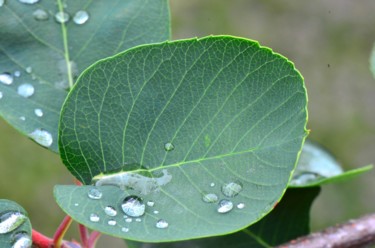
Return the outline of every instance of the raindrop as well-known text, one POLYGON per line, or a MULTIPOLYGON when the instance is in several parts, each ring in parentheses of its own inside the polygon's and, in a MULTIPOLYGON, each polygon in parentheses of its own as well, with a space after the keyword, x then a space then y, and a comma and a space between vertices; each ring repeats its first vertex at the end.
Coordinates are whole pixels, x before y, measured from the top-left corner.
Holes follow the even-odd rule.
POLYGON ((40 1, 38 0, 17 0, 21 3, 28 4, 34 4, 40 1))
POLYGON ((100 218, 97 214, 92 213, 92 215, 91 213, 89 218, 91 222, 99 222, 100 218))
POLYGON ((232 210, 233 208, 233 203, 231 201, 225 199, 221 200, 218 204, 218 208, 217 209, 218 213, 226 213, 232 210))
POLYGON ((91 199, 95 199, 95 200, 103 198, 102 197, 102 192, 95 188, 91 188, 88 192, 88 197, 91 199))
POLYGON ((29 75, 32 71, 32 67, 31 66, 27 66, 29 67, 25 67, 27 68, 25 69, 28 74, 29 72, 29 75))
POLYGON ((131 218, 127 218, 126 217, 125 222, 130 223, 134 220, 131 218))
POLYGON ((60 11, 55 14, 55 18, 56 22, 60 23, 64 23, 68 22, 70 18, 69 14, 65 12, 60 11))
POLYGON ((114 226, 118 223, 116 221, 112 219, 113 220, 109 220, 107 223, 109 224, 107 225, 114 226))
POLYGON ((25 121, 26 119, 26 117, 25 116, 21 116, 18 118, 22 121, 25 121))
POLYGON ((0 99, 4 98, 3 97, 3 94, 0 90, 0 99))
POLYGON ((79 206, 79 203, 75 203, 74 206, 77 206, 75 207, 79 206))
POLYGON ((137 222, 141 222, 143 220, 140 218, 136 218, 135 221, 137 222))
POLYGON ((209 194, 205 194, 202 199, 203 199, 204 202, 210 203, 214 203, 218 201, 218 196, 216 194, 212 193, 207 193, 209 194))
POLYGON ((142 198, 139 197, 134 195, 130 195, 125 198, 121 206, 125 214, 132 217, 139 217, 143 215, 145 211, 145 205, 143 202, 142 198))
POLYGON ((129 228, 124 227, 120 230, 123 232, 129 232, 129 228))
POLYGON ((24 84, 19 85, 17 89, 17 93, 21 96, 27 98, 33 95, 35 91, 34 87, 33 86, 33 85, 26 83, 24 84))
POLYGON ((14 230, 23 224, 27 219, 27 217, 23 214, 19 212, 11 211, 10 212, 6 212, 1 214, 0 217, 0 234, 4 234, 10 232, 14 230))
POLYGON ((0 81, 2 84, 9 85, 13 83, 13 76, 9 73, 5 72, 5 73, 0 74, 0 81))
POLYGON ((237 206, 238 209, 243 209, 245 207, 245 203, 238 203, 237 206))
POLYGON ((20 77, 21 76, 21 72, 17 70, 17 71, 14 72, 14 76, 16 77, 20 77))
POLYGON ((222 192, 225 196, 229 197, 233 197, 237 195, 241 192, 243 187, 241 183, 231 182, 230 183, 224 184, 222 187, 222 192))
POLYGON ((156 223, 156 227, 160 229, 164 229, 168 227, 169 223, 166 221, 162 219, 158 220, 156 223))
POLYGON ((34 19, 38 21, 44 21, 49 19, 49 15, 45 10, 41 9, 38 9, 34 11, 33 14, 34 19))
POLYGON ((34 110, 35 115, 39 117, 42 117, 44 113, 43 112, 41 109, 38 108, 34 110))
POLYGON ((155 214, 159 214, 159 211, 158 210, 154 210, 153 213, 155 214))
POLYGON ((164 147, 165 151, 170 151, 174 150, 174 145, 171 143, 165 143, 164 147))
POLYGON ((6 0, 0 0, 0 7, 2 7, 4 5, 5 1, 6 0))
POLYGON ((28 135, 32 138, 32 139, 41 145, 46 147, 50 147, 52 145, 53 141, 52 135, 49 132, 42 129, 37 129, 28 135))
POLYGON ((87 22, 89 18, 89 16, 88 12, 81 10, 77 12, 76 13, 73 18, 74 23, 79 24, 77 25, 81 25, 87 22))
POLYGON ((114 207, 110 206, 108 206, 104 208, 105 213, 109 216, 113 217, 117 215, 117 212, 114 207))
POLYGON ((216 184, 212 182, 210 185, 212 187, 216 186, 214 185, 216 184))
POLYGON ((19 232, 14 235, 14 239, 13 243, 12 248, 30 248, 32 245, 32 240, 29 235, 25 232, 21 231, 22 232, 19 232))
POLYGON ((148 201, 147 204, 147 206, 152 207, 155 205, 155 202, 151 201, 148 201))

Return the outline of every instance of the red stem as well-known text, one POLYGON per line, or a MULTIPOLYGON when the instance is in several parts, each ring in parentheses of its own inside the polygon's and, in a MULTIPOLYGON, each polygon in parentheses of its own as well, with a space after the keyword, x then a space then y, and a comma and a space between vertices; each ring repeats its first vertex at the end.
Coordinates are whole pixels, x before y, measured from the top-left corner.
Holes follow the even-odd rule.
POLYGON ((93 231, 90 236, 88 240, 88 248, 94 248, 96 244, 97 241, 101 235, 101 233, 96 231, 93 231))
POLYGON ((65 216, 65 217, 58 228, 57 229, 53 237, 53 246, 57 248, 61 246, 61 243, 64 236, 69 227, 72 222, 72 218, 69 216, 65 216))
POLYGON ((87 229, 84 225, 80 224, 78 224, 79 228, 80 236, 83 248, 89 248, 88 243, 89 234, 87 229))
POLYGON ((49 248, 53 241, 51 238, 47 237, 44 235, 33 229, 32 231, 32 235, 33 245, 34 245, 39 248, 49 248))

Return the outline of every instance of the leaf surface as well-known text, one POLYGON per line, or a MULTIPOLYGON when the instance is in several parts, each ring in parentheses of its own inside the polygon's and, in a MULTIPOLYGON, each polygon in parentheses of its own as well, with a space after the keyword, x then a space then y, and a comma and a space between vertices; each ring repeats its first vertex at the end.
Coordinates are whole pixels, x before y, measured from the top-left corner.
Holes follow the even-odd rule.
MULTIPOLYGON (((121 228, 109 226, 104 222, 94 228, 98 230, 131 239, 156 242, 204 237, 234 232, 252 224, 267 214, 284 193, 306 134, 306 94, 302 78, 288 60, 253 41, 227 36, 214 36, 205 38, 179 41, 137 47, 91 66, 81 76, 65 102, 61 115, 59 136, 60 154, 67 168, 84 184, 90 184, 95 175, 97 180, 118 181, 120 187, 125 189, 124 194, 114 191, 109 201, 96 204, 112 204, 120 211, 119 207, 126 194, 135 194, 154 201, 160 214, 154 215, 150 208, 139 229, 126 233, 121 233, 121 228), (206 193, 215 193, 219 200, 225 199, 233 201, 234 209, 226 214, 218 213, 218 203, 206 203, 202 199, 206 193), (168 228, 155 230, 156 219, 165 219, 169 224, 168 228), (237 203, 246 203, 246 209, 236 209, 237 203), (231 196, 224 188, 238 193, 231 196), (127 172, 117 173, 113 172, 121 169, 127 172)), ((90 204, 84 190, 64 191, 54 191, 58 202, 68 214, 76 217, 68 204, 81 199, 90 204)), ((99 205, 85 212, 86 221, 91 210, 99 211, 99 205)))
POLYGON ((10 74, 13 79, 11 84, 0 83, 0 115, 8 122, 22 133, 30 137, 53 151, 58 153, 57 137, 59 116, 62 105, 67 95, 67 89, 75 82, 78 75, 87 67, 98 60, 112 55, 131 47, 142 44, 163 41, 169 38, 169 9, 167 0, 152 0, 92 1, 84 0, 66 1, 58 0, 56 1, 40 1, 35 4, 25 4, 18 1, 7 1, 0 9, 0 81, 8 79, 10 74), (34 93, 27 98, 18 94, 19 88, 22 83, 34 87, 34 93), (90 18, 83 24, 78 24, 73 20, 78 11, 86 11, 90 18), (71 19, 65 23, 59 23, 54 15, 60 11, 68 13, 71 19), (39 137, 33 132, 40 129, 49 133, 52 137, 39 137), (44 20, 36 20, 41 17, 44 13, 44 20))

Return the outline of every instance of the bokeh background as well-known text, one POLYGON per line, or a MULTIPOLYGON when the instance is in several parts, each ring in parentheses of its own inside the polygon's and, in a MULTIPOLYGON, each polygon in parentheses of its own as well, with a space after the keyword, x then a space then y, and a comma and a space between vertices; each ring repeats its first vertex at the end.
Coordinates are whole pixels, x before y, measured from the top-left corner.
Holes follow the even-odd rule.
MULTIPOLYGON (((329 0, 301 1, 289 0, 191 0, 187 1, 171 0, 172 27, 173 39, 207 36, 213 34, 225 34, 244 37, 255 40, 292 60, 305 79, 309 96, 309 128, 311 132, 310 138, 322 144, 334 154, 347 170, 370 164, 375 162, 375 81, 369 69, 369 58, 375 38, 375 0, 329 0)), ((57 184, 71 184, 73 179, 60 161, 58 156, 40 147, 21 135, 1 119, 0 124, 0 197, 16 201, 27 210, 36 229, 51 236, 64 215, 53 200, 53 186, 57 184)), ((324 186, 321 194, 315 202, 312 209, 312 229, 316 230, 375 211, 375 171, 371 172, 346 182, 324 186)), ((124 247, 122 240, 106 237, 97 245, 102 248, 106 242, 111 242, 110 247, 124 247)))

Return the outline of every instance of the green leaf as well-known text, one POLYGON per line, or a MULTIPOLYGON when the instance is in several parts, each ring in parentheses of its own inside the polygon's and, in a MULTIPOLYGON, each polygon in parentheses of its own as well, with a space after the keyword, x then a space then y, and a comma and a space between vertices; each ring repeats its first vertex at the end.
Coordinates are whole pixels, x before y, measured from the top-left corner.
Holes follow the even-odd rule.
POLYGON ((31 238, 32 230, 30 221, 25 210, 20 206, 16 203, 12 201, 4 199, 0 199, 0 247, 5 248, 12 247, 17 242, 25 241, 31 242, 31 238))
MULTIPOLYGON (((118 184, 126 193, 112 187, 105 192, 112 198, 84 210, 86 222, 91 211, 98 212, 100 207, 110 203, 118 209, 126 194, 135 194, 154 201, 160 214, 156 215, 149 209, 142 224, 129 233, 121 233, 120 227, 109 227, 105 222, 95 225, 95 229, 125 238, 155 242, 196 238, 235 232, 257 221, 270 211, 284 193, 306 134, 306 94, 302 77, 288 60, 253 41, 227 36, 214 36, 205 38, 179 41, 137 47, 93 65, 82 74, 64 104, 60 121, 59 138, 60 154, 68 169, 85 184, 89 184, 95 175, 99 185, 116 184, 113 180, 118 180, 118 184), (220 191, 228 182, 233 194, 240 191, 238 195, 230 199, 234 204, 234 209, 227 214, 218 213, 216 204, 203 202, 204 193, 215 193, 220 200, 229 198, 220 191), (158 218, 165 219, 169 224, 167 230, 154 228, 158 218), (246 203, 246 209, 236 209, 236 203, 246 203), (115 173, 119 168, 128 172, 115 173)), ((67 203, 82 200, 88 207, 91 202, 82 189, 69 192, 57 190, 55 195, 60 206, 69 214, 74 215, 67 203)))
POLYGON ((167 0, 134 0, 112 1, 58 1, 41 1, 35 4, 24 4, 19 1, 7 1, 0 9, 0 81, 12 74, 13 82, 9 85, 0 83, 0 115, 23 134, 27 135, 53 151, 58 153, 57 139, 59 115, 63 103, 67 95, 66 89, 75 81, 77 76, 87 67, 98 60, 115 54, 131 47, 142 44, 163 41, 169 38, 169 9, 167 0), (17 95, 18 87, 23 84, 28 84, 34 86, 34 94, 27 98, 17 95), (73 17, 80 10, 86 10, 90 17, 84 24, 78 25, 73 21, 73 17), (70 14, 70 21, 61 24, 56 21, 54 16, 60 9, 70 14), (44 13, 48 19, 36 21, 35 15, 44 13), (34 112, 36 108, 42 110, 44 116, 37 116, 34 112), (40 129, 48 132, 51 136, 44 136, 40 129), (38 129, 39 133, 30 134, 38 129))

